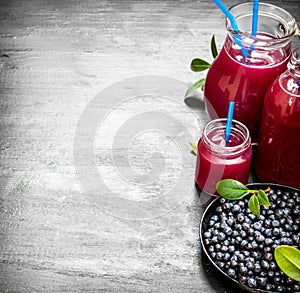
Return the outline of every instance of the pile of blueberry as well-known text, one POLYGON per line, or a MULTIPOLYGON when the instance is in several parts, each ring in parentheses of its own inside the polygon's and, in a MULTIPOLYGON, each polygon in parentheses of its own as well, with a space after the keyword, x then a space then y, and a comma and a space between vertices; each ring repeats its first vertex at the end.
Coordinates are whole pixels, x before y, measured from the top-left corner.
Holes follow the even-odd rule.
POLYGON ((300 283, 291 279, 284 274, 277 265, 274 256, 274 249, 280 245, 289 245, 299 248, 300 244, 300 194, 295 190, 282 191, 278 188, 272 188, 268 195, 271 206, 261 206, 260 216, 253 215, 248 207, 248 198, 232 201, 221 198, 217 200, 219 204, 210 214, 206 214, 207 218, 203 219, 202 228, 202 242, 207 253, 213 262, 228 276, 243 285, 252 289, 258 289, 273 292, 300 292, 300 283))

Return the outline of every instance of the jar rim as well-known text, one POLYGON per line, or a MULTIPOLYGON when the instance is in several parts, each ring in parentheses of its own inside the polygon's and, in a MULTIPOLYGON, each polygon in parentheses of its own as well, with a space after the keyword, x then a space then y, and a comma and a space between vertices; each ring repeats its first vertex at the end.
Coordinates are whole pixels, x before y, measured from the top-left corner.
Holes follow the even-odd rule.
MULTIPOLYGON (((266 38, 258 34, 254 36, 249 32, 240 30, 235 32, 232 28, 230 20, 226 16, 225 23, 227 31, 232 35, 238 34, 242 38, 242 42, 251 47, 254 43, 256 48, 263 47, 282 45, 282 43, 289 42, 296 32, 298 28, 297 23, 295 19, 289 12, 282 8, 273 4, 269 3, 260 2, 258 15, 267 17, 272 18, 276 18, 287 29, 283 36, 274 36, 274 38, 266 38)), ((236 4, 230 7, 229 10, 235 17, 237 22, 243 17, 247 16, 252 18, 253 2, 245 2, 236 4), (235 11, 236 10, 240 10, 244 10, 243 12, 235 11)))
POLYGON ((225 133, 227 118, 220 118, 209 121, 206 125, 203 131, 203 136, 202 134, 203 141, 212 151, 220 154, 221 155, 232 156, 237 155, 243 152, 251 144, 251 140, 249 131, 247 127, 241 122, 237 120, 232 119, 232 124, 231 133, 236 133, 242 136, 243 142, 235 146, 223 146, 215 143, 207 136, 214 130, 224 130, 224 134, 225 133))

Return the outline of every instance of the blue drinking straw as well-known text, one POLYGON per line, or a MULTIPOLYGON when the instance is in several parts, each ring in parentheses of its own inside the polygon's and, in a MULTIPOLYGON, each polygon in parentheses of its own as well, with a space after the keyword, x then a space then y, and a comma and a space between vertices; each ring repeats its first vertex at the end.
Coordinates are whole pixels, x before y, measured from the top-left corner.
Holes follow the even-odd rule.
POLYGON ((227 143, 229 142, 231 129, 233 116, 234 108, 234 102, 232 101, 230 102, 229 103, 228 112, 226 125, 225 136, 225 143, 227 143))
POLYGON ((253 10, 252 25, 252 35, 255 36, 257 35, 257 31, 258 17, 259 1, 260 0, 254 0, 253 6, 253 10))
MULTIPOLYGON (((221 10, 226 16, 229 20, 233 29, 234 32, 238 32, 239 30, 238 25, 234 17, 230 12, 220 0, 214 0, 215 3, 221 10)), ((244 48, 244 47, 240 41, 241 37, 240 35, 236 35, 234 38, 234 40, 242 49, 242 53, 244 57, 248 57, 249 55, 249 54, 246 48, 244 48)))
POLYGON ((230 21, 233 29, 235 31, 239 31, 237 23, 234 17, 230 12, 220 0, 214 0, 215 3, 227 17, 230 21))

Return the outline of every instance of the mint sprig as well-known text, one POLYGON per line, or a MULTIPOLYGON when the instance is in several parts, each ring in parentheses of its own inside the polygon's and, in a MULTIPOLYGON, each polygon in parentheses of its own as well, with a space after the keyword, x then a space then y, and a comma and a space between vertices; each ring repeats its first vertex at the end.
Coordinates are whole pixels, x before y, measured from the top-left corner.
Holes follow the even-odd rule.
POLYGON ((236 180, 230 179, 225 179, 218 182, 216 186, 217 192, 223 197, 230 200, 235 200, 243 198, 247 195, 252 194, 250 198, 248 203, 248 207, 252 213, 256 215, 260 215, 260 205, 267 206, 271 205, 268 198, 266 194, 270 189, 265 190, 259 189, 261 190, 251 190, 246 186, 242 183, 236 180))
MULTIPOLYGON (((192 71, 197 72, 201 72, 206 70, 210 68, 211 67, 211 63, 201 58, 194 58, 191 63, 190 67, 192 71)), ((189 97, 191 94, 200 88, 203 92, 206 78, 200 78, 202 79, 198 80, 191 85, 187 90, 184 97, 185 98, 189 97)), ((216 44, 215 35, 213 35, 211 39, 210 47, 212 56, 214 58, 216 58, 218 54, 218 50, 216 44)))

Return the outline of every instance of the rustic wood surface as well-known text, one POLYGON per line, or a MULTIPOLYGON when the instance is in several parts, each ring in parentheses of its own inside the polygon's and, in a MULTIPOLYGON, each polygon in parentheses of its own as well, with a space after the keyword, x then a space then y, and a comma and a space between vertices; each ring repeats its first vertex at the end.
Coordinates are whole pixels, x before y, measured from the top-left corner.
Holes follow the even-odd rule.
MULTIPOLYGON (((219 48, 225 36, 224 17, 211 1, 139 0, 117 1, 43 0, 0 0, 0 95, 0 292, 240 292, 204 266, 198 233, 199 220, 209 199, 194 187, 195 156, 190 152, 189 143, 198 140, 204 124, 208 119, 201 100, 201 95, 184 103, 183 96, 187 87, 202 75, 190 72, 189 65, 193 57, 202 57, 212 61, 209 49, 210 37, 215 33, 219 48)), ((286 1, 275 1, 277 5, 291 12, 299 22, 300 1, 286 1)), ((228 7, 237 1, 223 1, 228 7)))

